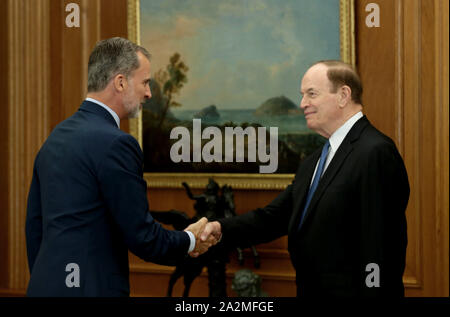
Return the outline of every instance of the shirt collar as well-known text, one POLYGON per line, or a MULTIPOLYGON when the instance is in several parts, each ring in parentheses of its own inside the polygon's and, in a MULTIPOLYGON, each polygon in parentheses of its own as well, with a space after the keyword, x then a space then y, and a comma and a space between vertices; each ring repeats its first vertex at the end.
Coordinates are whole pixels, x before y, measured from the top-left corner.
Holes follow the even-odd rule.
POLYGON ((103 103, 95 99, 89 97, 84 100, 86 100, 95 103, 99 105, 108 111, 113 117, 118 127, 120 128, 120 119, 116 113, 113 110, 103 103))
POLYGON ((363 113, 360 111, 354 115, 349 119, 338 129, 330 136, 329 140, 331 149, 332 149, 335 153, 339 147, 346 136, 353 126, 359 119, 363 117, 363 113))

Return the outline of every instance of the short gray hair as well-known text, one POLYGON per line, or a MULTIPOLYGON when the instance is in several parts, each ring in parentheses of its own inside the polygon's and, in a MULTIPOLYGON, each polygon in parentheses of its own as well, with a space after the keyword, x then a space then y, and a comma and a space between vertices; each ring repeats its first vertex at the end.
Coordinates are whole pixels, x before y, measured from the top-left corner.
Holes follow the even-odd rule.
POLYGON ((88 92, 96 92, 101 91, 105 88, 112 78, 118 74, 122 74, 127 78, 135 70, 140 66, 138 61, 137 52, 141 52, 150 61, 151 56, 146 49, 124 38, 115 37, 108 39, 102 40, 97 43, 89 58, 88 69, 88 92))

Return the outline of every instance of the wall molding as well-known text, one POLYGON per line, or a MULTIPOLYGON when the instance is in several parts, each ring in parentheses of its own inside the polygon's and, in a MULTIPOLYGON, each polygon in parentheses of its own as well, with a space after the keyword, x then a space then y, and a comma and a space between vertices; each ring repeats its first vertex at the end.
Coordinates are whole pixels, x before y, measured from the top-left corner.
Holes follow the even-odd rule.
POLYGON ((49 49, 49 1, 8 0, 7 22, 8 26, 8 72, 10 76, 8 83, 8 91, 9 99, 7 103, 9 127, 8 135, 9 139, 8 157, 9 201, 8 215, 9 223, 9 287, 13 289, 21 289, 26 287, 29 277, 29 273, 26 253, 25 232, 26 205, 28 191, 32 175, 34 158, 40 146, 48 134, 49 80, 49 73, 50 63, 48 55, 49 49))
POLYGON ((408 173, 411 191, 407 212, 408 216, 408 235, 407 266, 405 272, 405 279, 411 287, 418 288, 422 287, 423 282, 422 261, 423 256, 421 212, 421 202, 420 190, 421 186, 420 167, 420 145, 420 102, 421 98, 419 86, 421 71, 420 37, 421 27, 421 16, 420 0, 409 0, 406 6, 404 1, 397 1, 402 30, 398 35, 397 41, 401 50, 399 65, 400 70, 399 79, 401 83, 399 88, 397 101, 401 100, 401 106, 397 109, 404 109, 397 121, 397 131, 402 140, 403 156, 408 173))
POLYGON ((435 165, 437 169, 435 181, 435 186, 436 190, 435 201, 437 212, 435 231, 438 251, 436 265, 436 272, 441 272, 442 279, 439 288, 440 293, 445 296, 449 296, 449 252, 449 173, 448 169, 449 165, 449 101, 448 96, 449 84, 448 59, 449 53, 448 49, 449 29, 448 13, 449 11, 449 2, 436 0, 434 13, 435 17, 434 21, 435 43, 434 51, 435 87, 435 118, 436 150, 435 154, 436 160, 435 165))

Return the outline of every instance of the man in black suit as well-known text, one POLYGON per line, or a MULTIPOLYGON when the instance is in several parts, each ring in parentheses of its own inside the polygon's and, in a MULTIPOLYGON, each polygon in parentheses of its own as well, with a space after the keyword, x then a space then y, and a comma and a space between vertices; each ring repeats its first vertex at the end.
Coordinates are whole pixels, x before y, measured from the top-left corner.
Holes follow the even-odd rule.
POLYGON ((322 61, 313 65, 304 75, 301 85, 302 102, 300 106, 304 112, 308 127, 326 138, 326 144, 301 162, 293 182, 267 206, 241 215, 235 218, 224 219, 207 224, 201 239, 214 235, 228 245, 246 246, 270 241, 287 234, 289 255, 296 270, 297 296, 404 296, 404 286, 402 280, 405 265, 407 234, 405 211, 409 197, 409 186, 406 169, 394 142, 375 128, 363 114, 361 101, 362 87, 358 75, 350 65, 337 61, 322 61))
POLYGON ((113 38, 98 42, 90 56, 88 68, 88 97, 75 114, 58 125, 52 132, 38 153, 35 162, 32 181, 29 193, 26 224, 26 236, 28 259, 31 276, 27 292, 27 296, 129 296, 129 278, 128 249, 142 259, 167 265, 174 265, 188 254, 196 256, 206 251, 208 247, 215 243, 214 239, 203 242, 196 238, 207 221, 205 217, 182 232, 166 230, 154 220, 148 211, 147 187, 143 177, 143 154, 137 141, 119 128, 121 119, 137 116, 144 100, 151 97, 149 85, 150 77, 150 55, 145 49, 123 38, 113 38))

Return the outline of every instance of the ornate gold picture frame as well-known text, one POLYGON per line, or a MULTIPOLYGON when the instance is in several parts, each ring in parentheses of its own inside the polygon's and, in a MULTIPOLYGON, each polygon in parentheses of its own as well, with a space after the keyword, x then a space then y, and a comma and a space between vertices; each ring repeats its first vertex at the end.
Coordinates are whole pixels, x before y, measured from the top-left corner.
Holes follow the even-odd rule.
MULTIPOLYGON (((294 174, 265 174, 207 173, 145 173, 144 177, 147 183, 148 187, 167 188, 182 188, 181 182, 186 182, 193 188, 204 188, 208 181, 208 178, 213 177, 220 186, 227 184, 239 189, 256 189, 279 190, 283 189, 293 181, 294 174)), ((354 27, 355 23, 354 14, 354 0, 339 0, 340 53, 341 59, 346 62, 355 65, 355 38, 354 27)), ((128 37, 131 41, 141 44, 140 15, 141 11, 139 2, 148 0, 128 0, 128 37)), ((142 147, 142 115, 138 118, 134 119, 130 119, 130 134, 134 136, 142 147)))

